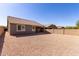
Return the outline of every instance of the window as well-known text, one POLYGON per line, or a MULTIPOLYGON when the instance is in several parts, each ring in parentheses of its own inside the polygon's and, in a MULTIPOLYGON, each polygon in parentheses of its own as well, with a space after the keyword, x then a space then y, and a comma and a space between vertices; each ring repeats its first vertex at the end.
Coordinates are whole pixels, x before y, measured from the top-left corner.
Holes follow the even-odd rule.
POLYGON ((18 25, 18 30, 21 30, 21 25, 18 25))
POLYGON ((16 28, 17 26, 17 31, 25 31, 25 25, 17 25, 16 28))
POLYGON ((32 26, 32 31, 34 31, 35 33, 36 29, 35 26, 32 26))

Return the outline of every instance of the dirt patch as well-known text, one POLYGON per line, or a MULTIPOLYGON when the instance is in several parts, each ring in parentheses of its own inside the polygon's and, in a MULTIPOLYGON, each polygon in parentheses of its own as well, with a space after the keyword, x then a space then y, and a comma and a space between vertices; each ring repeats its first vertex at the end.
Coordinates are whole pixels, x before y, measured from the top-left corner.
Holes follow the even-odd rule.
POLYGON ((63 56, 64 55, 68 56, 71 55, 69 56, 75 55, 77 55, 75 56, 79 55, 79 36, 64 35, 60 34, 48 34, 33 36, 25 36, 21 37, 11 36, 8 34, 8 31, 5 36, 4 45, 3 46, 2 55, 14 55, 12 56, 16 55, 23 56, 25 55, 28 56, 26 55, 31 56, 29 55, 34 56, 63 56))

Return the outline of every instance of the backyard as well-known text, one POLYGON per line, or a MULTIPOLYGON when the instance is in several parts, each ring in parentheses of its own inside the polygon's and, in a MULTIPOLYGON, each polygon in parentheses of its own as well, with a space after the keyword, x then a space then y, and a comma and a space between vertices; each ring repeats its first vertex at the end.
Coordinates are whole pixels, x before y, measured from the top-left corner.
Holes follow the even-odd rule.
POLYGON ((44 56, 49 55, 49 56, 54 55, 55 56, 60 55, 58 56, 65 55, 79 55, 79 36, 70 35, 56 34, 43 34, 39 35, 25 36, 18 36, 20 37, 16 36, 10 36, 8 32, 6 32, 4 40, 4 46, 3 44, 2 54, 0 55, 26 55, 31 56, 29 55, 34 56, 40 56, 40 55, 44 56))

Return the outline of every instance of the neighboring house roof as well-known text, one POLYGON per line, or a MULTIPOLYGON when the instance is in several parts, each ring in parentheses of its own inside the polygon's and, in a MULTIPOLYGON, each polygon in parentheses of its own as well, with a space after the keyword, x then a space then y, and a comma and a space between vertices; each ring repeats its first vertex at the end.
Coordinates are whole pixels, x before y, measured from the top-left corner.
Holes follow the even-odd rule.
POLYGON ((56 25, 52 24, 49 24, 44 26, 47 28, 57 28, 56 25))
POLYGON ((51 25, 55 25, 53 24, 48 24, 43 26, 48 27, 51 25))
POLYGON ((10 23, 19 24, 32 25, 36 26, 45 27, 43 25, 37 22, 30 20, 19 18, 11 16, 7 16, 9 17, 7 18, 10 23))
POLYGON ((62 26, 57 26, 57 28, 65 28, 62 26))

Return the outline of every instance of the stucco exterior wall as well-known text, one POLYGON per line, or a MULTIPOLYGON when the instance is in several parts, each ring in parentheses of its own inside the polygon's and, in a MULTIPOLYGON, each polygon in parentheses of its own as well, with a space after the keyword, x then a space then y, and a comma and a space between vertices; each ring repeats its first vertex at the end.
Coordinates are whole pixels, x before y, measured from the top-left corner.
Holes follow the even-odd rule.
POLYGON ((25 29, 27 30, 23 31, 18 31, 17 32, 16 27, 17 29, 16 24, 10 24, 10 34, 23 34, 34 33, 32 30, 32 26, 30 25, 25 25, 25 29))

